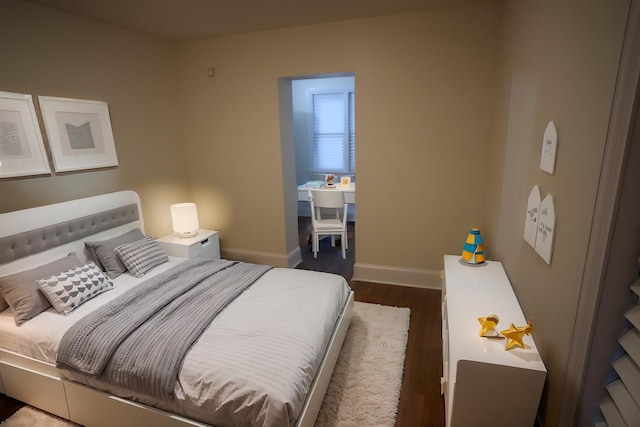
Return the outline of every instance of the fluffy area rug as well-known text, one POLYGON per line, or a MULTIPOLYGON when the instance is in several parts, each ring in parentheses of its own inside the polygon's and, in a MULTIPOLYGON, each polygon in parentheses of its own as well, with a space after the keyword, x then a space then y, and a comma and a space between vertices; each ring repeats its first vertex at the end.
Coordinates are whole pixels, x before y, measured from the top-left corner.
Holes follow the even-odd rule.
POLYGON ((409 308, 400 308, 355 302, 353 318, 331 379, 316 422, 316 427, 339 427, 361 426, 394 427, 400 394, 409 326, 410 312, 409 308))
MULTIPOLYGON (((354 307, 354 314, 316 422, 316 427, 342 427, 361 426, 394 427, 395 423, 401 387, 410 316, 410 309, 355 302, 354 307)), ((4 427, 30 427, 35 426, 58 427, 69 427, 78 425, 33 408, 25 406, 0 425, 4 427)))
POLYGON ((0 426, 7 427, 57 427, 65 427, 78 426, 78 424, 73 423, 40 410, 29 406, 25 406, 18 411, 9 418, 0 424, 0 426))

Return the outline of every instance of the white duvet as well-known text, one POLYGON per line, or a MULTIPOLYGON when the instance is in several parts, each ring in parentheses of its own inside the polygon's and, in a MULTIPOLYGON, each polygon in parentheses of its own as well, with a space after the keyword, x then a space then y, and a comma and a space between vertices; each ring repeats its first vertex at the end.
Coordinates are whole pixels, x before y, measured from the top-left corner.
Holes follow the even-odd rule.
MULTIPOLYGON (((277 268, 269 271, 222 312, 202 335, 186 356, 176 386, 174 402, 160 401, 103 383, 94 379, 87 381, 65 370, 65 375, 72 379, 112 393, 217 426, 287 426, 295 424, 337 319, 348 298, 349 288, 342 276, 299 270, 277 268)), ((0 313, 0 345, 28 356, 55 364, 58 345, 66 330, 78 319, 97 307, 123 293, 143 280, 124 274, 113 281, 117 288, 88 301, 66 317, 50 309, 16 328, 10 310, 0 313)), ((171 257, 171 261, 153 270, 150 275, 159 273, 177 264, 181 259, 171 257)))

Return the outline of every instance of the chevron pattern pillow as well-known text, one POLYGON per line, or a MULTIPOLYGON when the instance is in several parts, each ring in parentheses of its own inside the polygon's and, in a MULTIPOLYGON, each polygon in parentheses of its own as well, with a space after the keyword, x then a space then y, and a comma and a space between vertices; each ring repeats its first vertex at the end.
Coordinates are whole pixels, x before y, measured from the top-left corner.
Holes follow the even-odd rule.
POLYGON ((83 303, 100 294, 114 288, 113 284, 105 274, 98 268, 94 262, 88 262, 86 265, 74 268, 52 276, 46 279, 42 279, 37 281, 41 291, 57 311, 64 314, 68 314, 83 303))

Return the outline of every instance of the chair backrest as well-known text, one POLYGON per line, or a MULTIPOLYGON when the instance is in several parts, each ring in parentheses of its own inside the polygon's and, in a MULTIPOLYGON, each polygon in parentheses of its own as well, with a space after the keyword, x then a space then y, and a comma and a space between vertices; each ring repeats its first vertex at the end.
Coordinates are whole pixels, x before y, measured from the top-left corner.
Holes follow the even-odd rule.
POLYGON ((335 189, 331 190, 310 190, 310 197, 315 207, 324 208, 343 208, 345 203, 344 200, 344 194, 342 191, 335 189))
POLYGON ((347 211, 347 204, 344 200, 344 192, 337 190, 309 190, 309 199, 311 207, 312 221, 312 225, 323 219, 321 209, 331 209, 334 213, 334 218, 340 220, 345 228, 346 227, 347 211))

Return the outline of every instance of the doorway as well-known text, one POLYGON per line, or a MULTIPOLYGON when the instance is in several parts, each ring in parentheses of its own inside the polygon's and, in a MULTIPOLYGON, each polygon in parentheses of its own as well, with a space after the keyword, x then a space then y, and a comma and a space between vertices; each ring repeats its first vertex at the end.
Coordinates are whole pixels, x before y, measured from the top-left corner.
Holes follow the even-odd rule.
MULTIPOLYGON (((334 174, 342 177, 347 176, 355 185, 355 77, 352 73, 343 75, 319 76, 292 79, 291 90, 293 117, 293 134, 296 169, 296 185, 323 182, 326 174, 334 174)), ((296 268, 335 273, 343 276, 348 282, 352 277, 355 258, 355 205, 349 205, 348 220, 348 242, 347 259, 341 259, 341 242, 336 242, 336 247, 331 247, 329 238, 321 239, 318 257, 314 258, 311 249, 311 215, 309 201, 298 199, 297 205, 298 239, 302 261, 296 268)))

